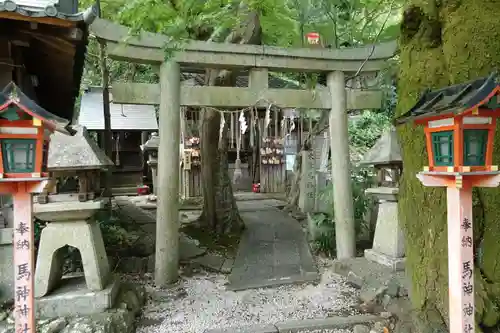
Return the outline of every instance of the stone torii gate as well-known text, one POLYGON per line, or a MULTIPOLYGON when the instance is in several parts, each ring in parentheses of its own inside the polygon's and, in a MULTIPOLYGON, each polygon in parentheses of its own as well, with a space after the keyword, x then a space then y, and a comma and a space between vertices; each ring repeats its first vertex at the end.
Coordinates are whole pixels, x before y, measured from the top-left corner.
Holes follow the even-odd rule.
POLYGON ((159 104, 160 143, 158 177, 158 200, 156 236, 155 281, 158 286, 164 286, 178 279, 179 237, 178 213, 179 207, 179 159, 181 106, 232 108, 242 108, 254 105, 259 101, 270 101, 281 108, 310 108, 330 110, 329 122, 332 153, 332 177, 334 185, 334 206, 336 217, 336 233, 337 253, 339 258, 355 257, 355 239, 353 205, 350 171, 347 114, 347 109, 372 109, 381 107, 381 91, 346 89, 345 74, 362 72, 372 74, 378 72, 395 53, 396 41, 367 47, 339 49, 288 49, 279 47, 215 43, 191 41, 165 61, 165 47, 169 41, 166 36, 143 32, 139 37, 130 37, 128 28, 102 19, 96 19, 91 28, 92 33, 107 44, 108 54, 112 59, 160 66, 160 84, 113 83, 113 102, 135 104, 159 104), (249 88, 180 85, 181 65, 184 72, 195 69, 213 68, 239 70, 249 70, 249 88), (282 72, 306 72, 327 73, 327 88, 312 90, 268 89, 268 70, 282 72))

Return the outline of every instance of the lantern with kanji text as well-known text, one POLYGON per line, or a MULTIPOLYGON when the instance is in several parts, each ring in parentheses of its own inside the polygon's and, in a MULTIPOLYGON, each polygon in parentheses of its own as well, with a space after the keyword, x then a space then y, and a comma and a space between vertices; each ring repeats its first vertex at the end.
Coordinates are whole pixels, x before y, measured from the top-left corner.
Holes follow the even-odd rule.
POLYGON ((48 183, 47 161, 50 135, 56 130, 69 134, 66 128, 68 121, 51 114, 38 105, 21 91, 15 84, 10 82, 0 94, 0 193, 13 195, 14 213, 13 243, 16 244, 14 251, 14 263, 15 327, 15 332, 35 332, 34 271, 34 235, 33 212, 33 193, 40 193, 48 183))
POLYGON ((500 173, 497 165, 493 165, 493 146, 497 119, 500 115, 500 88, 498 76, 494 73, 487 77, 424 93, 415 106, 396 120, 396 124, 403 124, 411 121, 415 124, 424 126, 425 139, 428 156, 428 165, 416 175, 425 187, 446 187, 447 191, 448 266, 449 292, 449 331, 473 333, 476 328, 474 302, 474 244, 472 204, 472 187, 498 187, 500 183, 500 173))

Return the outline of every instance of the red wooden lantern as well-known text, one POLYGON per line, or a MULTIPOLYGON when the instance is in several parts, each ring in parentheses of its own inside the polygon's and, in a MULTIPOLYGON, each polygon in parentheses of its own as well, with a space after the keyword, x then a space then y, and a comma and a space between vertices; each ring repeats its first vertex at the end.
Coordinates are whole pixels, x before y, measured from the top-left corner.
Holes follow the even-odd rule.
POLYGON ((425 93, 411 110, 395 121, 400 124, 412 121, 416 124, 424 126, 429 165, 416 175, 425 187, 447 187, 448 268, 449 290, 449 331, 474 333, 476 325, 475 319, 474 266, 473 187, 498 187, 500 183, 500 173, 497 166, 493 164, 493 147, 496 124, 496 118, 500 116, 500 87, 497 75, 492 73, 489 77, 425 93))
POLYGON ((447 172, 459 172, 498 171, 498 166, 493 165, 493 144, 497 119, 500 115, 500 86, 497 82, 497 75, 493 74, 488 77, 459 85, 449 87, 431 92, 426 92, 411 110, 399 118, 396 122, 400 124, 412 121, 417 125, 423 125, 425 134, 428 157, 428 166, 424 167, 424 171, 447 172))
POLYGON ((33 213, 33 193, 40 193, 48 183, 47 162, 49 138, 55 129, 70 134, 64 128, 69 122, 46 111, 25 95, 14 83, 10 83, 0 94, 0 192, 13 195, 14 211, 14 221, 13 240, 16 245, 14 249, 15 299, 15 332, 35 332, 34 269, 34 236, 33 213))
POLYGON ((48 177, 47 168, 48 147, 50 136, 58 126, 60 130, 69 122, 46 111, 37 105, 21 92, 12 82, 4 90, 2 96, 0 96, 0 179, 6 180, 10 179, 27 180, 34 178, 43 178, 48 177))

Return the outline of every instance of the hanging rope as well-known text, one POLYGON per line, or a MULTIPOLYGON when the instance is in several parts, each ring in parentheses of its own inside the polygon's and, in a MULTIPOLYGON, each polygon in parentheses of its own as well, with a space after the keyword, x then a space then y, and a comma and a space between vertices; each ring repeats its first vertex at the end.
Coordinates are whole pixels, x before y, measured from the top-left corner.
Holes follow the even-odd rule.
POLYGON ((116 166, 119 166, 120 164, 120 152, 119 154, 120 148, 120 136, 121 135, 117 134, 115 141, 116 156, 116 160, 115 162, 116 166))
POLYGON ((238 180, 242 177, 241 161, 240 157, 241 143, 242 137, 245 133, 247 128, 247 125, 244 113, 244 111, 241 111, 238 121, 238 125, 239 129, 237 139, 237 157, 235 163, 235 169, 233 175, 233 184, 236 184, 238 180))

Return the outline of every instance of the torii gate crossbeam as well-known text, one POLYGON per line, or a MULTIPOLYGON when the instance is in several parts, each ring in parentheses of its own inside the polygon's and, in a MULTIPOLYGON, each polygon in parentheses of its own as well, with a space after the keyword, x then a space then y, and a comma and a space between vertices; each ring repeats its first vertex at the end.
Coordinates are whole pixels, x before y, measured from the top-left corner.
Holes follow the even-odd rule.
POLYGON ((312 108, 330 110, 329 122, 331 149, 335 156, 332 160, 332 177, 334 185, 334 207, 335 213, 337 254, 339 258, 355 257, 355 236, 348 139, 347 109, 381 108, 381 92, 345 89, 345 73, 376 72, 385 67, 385 62, 395 54, 396 41, 359 48, 333 49, 291 49, 268 46, 212 43, 196 41, 189 42, 165 61, 165 46, 169 44, 166 36, 144 32, 138 37, 130 37, 128 28, 97 18, 91 27, 91 32, 98 38, 107 42, 109 56, 117 60, 160 65, 160 85, 129 84, 113 85, 113 100, 123 103, 160 105, 160 144, 158 166, 158 201, 156 235, 155 281, 158 286, 165 286, 176 281, 178 277, 179 239, 178 213, 180 122, 180 106, 245 107, 256 104, 259 99, 266 99, 281 107, 312 108), (213 87, 191 87, 180 84, 180 66, 194 68, 244 69, 250 71, 249 88, 213 87), (327 88, 315 92, 285 89, 268 89, 268 70, 287 72, 314 72, 327 73, 327 88))

